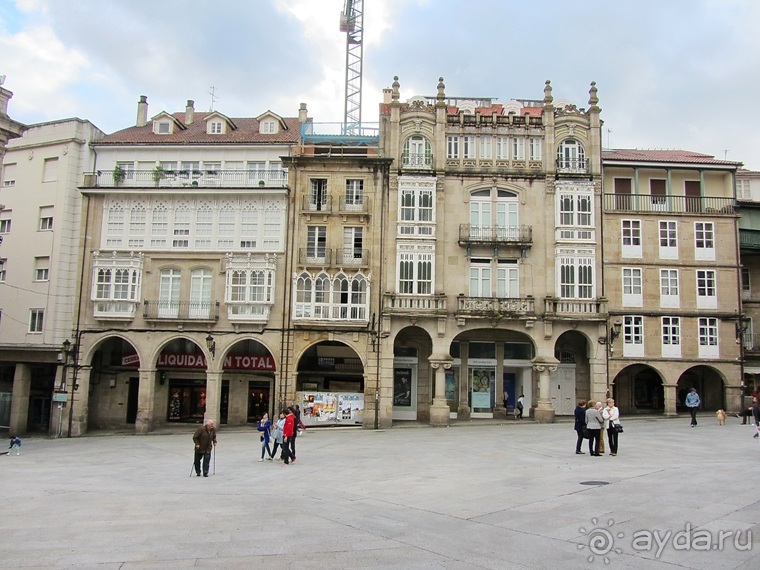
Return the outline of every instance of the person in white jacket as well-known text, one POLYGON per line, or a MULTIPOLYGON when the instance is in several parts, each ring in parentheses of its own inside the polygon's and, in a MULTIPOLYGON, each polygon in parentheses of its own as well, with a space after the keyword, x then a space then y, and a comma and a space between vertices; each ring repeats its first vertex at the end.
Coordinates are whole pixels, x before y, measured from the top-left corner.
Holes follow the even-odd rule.
POLYGON ((618 437, 619 433, 615 426, 619 424, 619 411, 615 404, 614 399, 611 398, 607 400, 607 406, 603 409, 602 413, 608 437, 610 455, 615 456, 617 455, 618 447, 618 437))

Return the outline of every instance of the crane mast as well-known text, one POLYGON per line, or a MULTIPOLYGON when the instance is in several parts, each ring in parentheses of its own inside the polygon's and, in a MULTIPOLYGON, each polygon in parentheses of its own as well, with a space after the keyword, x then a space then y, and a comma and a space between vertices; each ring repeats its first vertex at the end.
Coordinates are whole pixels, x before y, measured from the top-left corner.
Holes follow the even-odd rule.
POLYGON ((363 12, 364 0, 346 0, 344 9, 340 18, 340 32, 346 32, 345 99, 343 128, 346 135, 359 135, 361 130, 361 106, 363 43, 363 12))

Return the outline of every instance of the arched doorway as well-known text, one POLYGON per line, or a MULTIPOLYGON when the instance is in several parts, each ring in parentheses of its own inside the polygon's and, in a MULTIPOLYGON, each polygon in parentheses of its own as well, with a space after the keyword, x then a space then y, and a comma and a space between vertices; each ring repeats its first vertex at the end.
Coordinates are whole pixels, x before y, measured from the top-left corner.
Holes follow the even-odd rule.
POLYGON ((639 364, 627 367, 618 373, 613 382, 612 392, 615 403, 622 414, 664 413, 664 388, 662 380, 658 372, 650 366, 639 364))
MULTIPOLYGON (((432 399, 432 390, 430 368, 428 360, 432 351, 432 341, 428 333, 420 327, 406 327, 399 332, 394 341, 393 390, 393 400, 392 404, 393 420, 429 420, 430 406, 432 399)), ((447 398, 452 406, 453 394, 449 395, 450 381, 447 373, 446 389, 447 398)), ((453 384, 450 389, 453 393, 453 384)))
POLYGON ((138 405, 140 359, 134 346, 122 337, 107 337, 97 344, 90 363, 91 367, 89 383, 88 424, 91 428, 121 428, 136 424, 138 405))
POLYGON ((258 424, 264 413, 269 413, 272 418, 278 401, 274 391, 274 381, 276 369, 276 362, 269 349, 259 341, 252 339, 244 339, 235 343, 224 357, 223 367, 222 396, 220 403, 220 415, 230 425, 258 424))
MULTIPOLYGON (((207 362, 202 349, 192 340, 184 338, 176 338, 164 345, 158 357, 156 366, 160 387, 168 385, 168 392, 165 388, 156 390, 155 410, 166 410, 167 423, 202 423, 206 411, 207 393, 206 376, 207 362)), ((219 419, 220 423, 227 423, 227 417, 222 415, 219 419)), ((227 397, 223 388, 221 402, 227 397)))
POLYGON ((555 358, 559 361, 556 372, 551 373, 551 397, 556 415, 573 415, 578 400, 582 399, 587 400, 591 394, 591 373, 588 355, 589 351, 588 342, 585 336, 576 331, 568 331, 560 335, 555 345, 555 358))
POLYGON ((708 366, 700 365, 688 369, 680 377, 677 384, 677 410, 687 411, 684 401, 691 388, 696 388, 701 400, 701 409, 712 410, 725 409, 725 404, 724 383, 722 378, 716 370, 708 366))

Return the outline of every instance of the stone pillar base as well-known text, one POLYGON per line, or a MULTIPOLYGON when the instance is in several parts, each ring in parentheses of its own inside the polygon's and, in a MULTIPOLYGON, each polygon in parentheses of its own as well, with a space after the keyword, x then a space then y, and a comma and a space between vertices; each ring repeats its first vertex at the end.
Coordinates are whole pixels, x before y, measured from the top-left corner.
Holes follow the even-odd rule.
POLYGON ((469 421, 471 418, 471 409, 467 406, 459 406, 457 410, 457 421, 469 421))
POLYGON ((496 419, 507 419, 508 414, 507 413, 507 409, 503 407, 495 407, 493 413, 493 418, 496 419))
POLYGON ((450 411, 449 407, 445 402, 442 404, 438 404, 434 402, 430 408, 430 426, 448 426, 450 422, 450 411))
POLYGON ((667 411, 664 413, 664 417, 669 418, 674 418, 678 417, 678 414, 674 411, 667 411))
POLYGON ((138 435, 146 435, 152 431, 152 427, 149 421, 138 418, 135 425, 135 433, 138 435))
POLYGON ((555 423, 555 410, 551 409, 540 409, 536 408, 534 411, 534 419, 539 423, 555 423))

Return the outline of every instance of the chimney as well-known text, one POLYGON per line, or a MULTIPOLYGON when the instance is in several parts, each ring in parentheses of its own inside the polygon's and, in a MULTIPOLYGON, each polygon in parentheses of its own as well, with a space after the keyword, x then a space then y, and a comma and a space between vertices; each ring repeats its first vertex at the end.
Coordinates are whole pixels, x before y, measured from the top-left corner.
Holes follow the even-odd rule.
POLYGON ((187 100, 185 116, 185 124, 188 125, 192 124, 194 121, 194 100, 187 100))
POLYGON ((305 123, 308 119, 307 107, 306 103, 300 103, 298 117, 299 122, 301 123, 305 123))
POLYGON ((387 104, 391 103, 392 97, 392 89, 390 88, 384 88, 383 91, 383 104, 387 104))
POLYGON ((140 98, 138 105, 137 113, 136 126, 141 127, 146 126, 147 122, 148 109, 147 96, 142 95, 140 98))

